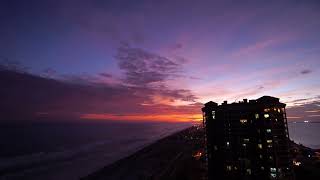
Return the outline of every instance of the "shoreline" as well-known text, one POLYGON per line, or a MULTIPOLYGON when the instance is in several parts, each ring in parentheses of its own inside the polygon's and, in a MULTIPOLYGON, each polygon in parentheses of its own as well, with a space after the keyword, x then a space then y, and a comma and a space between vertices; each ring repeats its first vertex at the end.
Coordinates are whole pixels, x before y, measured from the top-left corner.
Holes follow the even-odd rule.
POLYGON ((177 132, 164 138, 158 140, 133 154, 119 160, 80 179, 85 180, 114 179, 126 179, 130 180, 143 179, 175 179, 184 175, 186 180, 189 177, 204 177, 206 171, 204 166, 203 160, 193 156, 195 153, 204 151, 202 146, 203 142, 202 133, 204 132, 196 126, 193 126, 177 132), (199 171, 192 171, 196 166, 199 171), (187 171, 184 169, 190 169, 187 171))

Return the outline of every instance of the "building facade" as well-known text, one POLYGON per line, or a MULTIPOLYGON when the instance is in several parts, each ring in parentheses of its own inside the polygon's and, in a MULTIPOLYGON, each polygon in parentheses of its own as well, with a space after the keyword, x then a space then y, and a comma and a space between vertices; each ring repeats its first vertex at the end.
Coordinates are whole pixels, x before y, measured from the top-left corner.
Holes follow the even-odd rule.
POLYGON ((210 101, 202 108, 203 116, 203 120, 206 132, 206 147, 208 163, 209 180, 214 179, 294 179, 292 165, 292 161, 289 154, 289 135, 285 108, 285 104, 279 102, 278 98, 268 96, 264 96, 258 99, 247 101, 245 98, 242 102, 228 104, 226 101, 220 105, 214 102, 210 101))

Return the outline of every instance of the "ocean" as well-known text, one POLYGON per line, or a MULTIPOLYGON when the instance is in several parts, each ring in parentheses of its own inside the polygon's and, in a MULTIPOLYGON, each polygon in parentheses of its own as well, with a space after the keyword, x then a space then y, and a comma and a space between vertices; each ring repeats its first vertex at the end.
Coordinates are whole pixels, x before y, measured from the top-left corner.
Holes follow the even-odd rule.
POLYGON ((176 123, 142 122, 111 122, 82 123, 49 123, 23 124, 10 124, 0 125, 0 180, 5 179, 21 179, 25 180, 29 179, 36 180, 69 180, 78 179, 91 173, 117 160, 127 156, 155 141, 173 133, 191 126, 193 124, 187 123, 176 123))
POLYGON ((301 122, 288 122, 289 133, 290 139, 297 143, 302 144, 305 146, 316 149, 320 149, 320 122, 307 122, 309 123, 301 122))
MULTIPOLYGON (((191 126, 191 123, 173 123, 117 122, 102 122, 98 123, 47 123, 25 124, 12 124, 0 125, 0 180, 4 179, 43 180, 74 180, 87 175, 113 162, 129 155, 157 140, 176 132, 191 126)), ((312 148, 320 148, 320 123, 289 123, 289 128, 290 138, 296 142, 312 148)))

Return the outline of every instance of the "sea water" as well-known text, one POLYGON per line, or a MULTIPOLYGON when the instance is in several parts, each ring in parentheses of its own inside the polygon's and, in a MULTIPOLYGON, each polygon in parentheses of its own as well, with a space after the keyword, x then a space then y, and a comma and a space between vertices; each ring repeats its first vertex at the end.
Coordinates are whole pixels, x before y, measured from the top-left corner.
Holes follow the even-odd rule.
POLYGON ((119 159, 127 156, 155 141, 176 132, 191 126, 193 124, 187 123, 134 122, 115 122, 88 123, 46 123, 24 124, 10 124, 0 125, 0 179, 30 179, 35 180, 39 179, 54 180, 62 180, 67 179, 69 180, 78 179, 91 173, 119 159))
POLYGON ((311 148, 318 149, 320 149, 320 122, 289 122, 288 125, 289 129, 289 133, 290 139, 291 139, 295 142, 311 148))

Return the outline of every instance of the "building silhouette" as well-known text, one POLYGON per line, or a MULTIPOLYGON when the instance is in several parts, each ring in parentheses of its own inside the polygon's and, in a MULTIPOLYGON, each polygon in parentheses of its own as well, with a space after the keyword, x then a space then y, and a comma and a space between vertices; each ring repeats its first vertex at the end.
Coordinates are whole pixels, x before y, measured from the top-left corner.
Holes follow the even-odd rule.
POLYGON ((292 161, 289 154, 289 135, 285 108, 286 104, 280 103, 278 98, 268 96, 264 96, 258 99, 247 101, 247 99, 237 103, 233 103, 229 104, 225 101, 220 105, 214 102, 210 101, 202 108, 203 116, 203 120, 206 132, 206 146, 208 165, 208 180, 218 179, 294 179, 292 165, 292 161))

